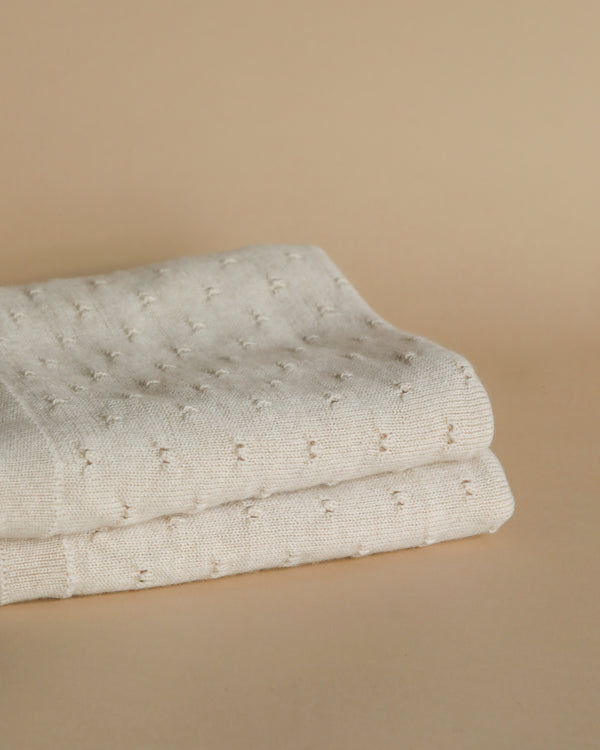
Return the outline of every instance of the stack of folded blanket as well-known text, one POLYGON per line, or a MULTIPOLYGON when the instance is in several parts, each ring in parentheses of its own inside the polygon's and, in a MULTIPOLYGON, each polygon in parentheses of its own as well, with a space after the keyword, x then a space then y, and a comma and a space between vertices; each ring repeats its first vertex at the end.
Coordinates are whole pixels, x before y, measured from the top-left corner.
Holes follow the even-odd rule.
POLYGON ((323 251, 315 246, 264 245, 203 257, 190 257, 106 275, 0 288, 0 602, 136 589, 417 546, 496 530, 513 514, 513 500, 503 470, 489 448, 494 428, 488 395, 466 359, 427 340, 393 328, 370 309, 323 251))

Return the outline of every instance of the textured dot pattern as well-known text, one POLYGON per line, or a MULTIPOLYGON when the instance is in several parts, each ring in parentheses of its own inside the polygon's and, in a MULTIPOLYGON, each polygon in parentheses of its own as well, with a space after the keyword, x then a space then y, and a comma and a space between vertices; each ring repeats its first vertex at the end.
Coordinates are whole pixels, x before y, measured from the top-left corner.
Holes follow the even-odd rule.
POLYGON ((333 558, 356 557, 408 547, 417 547, 467 536, 495 531, 513 513, 513 500, 500 464, 489 450, 468 461, 447 462, 320 487, 216 506, 200 513, 171 515, 135 525, 43 539, 0 541, 0 604, 40 597, 61 597, 151 587, 224 576, 265 568, 294 566, 333 558))
MULTIPOLYGON (((321 249, 314 246, 250 246, 225 254, 191 257, 95 277, 55 280, 39 284, 0 289, 0 413, 6 438, 0 446, 0 535, 4 537, 46 537, 139 523, 163 516, 191 513, 223 503, 253 499, 440 461, 469 459, 492 442, 493 418, 486 393, 468 361, 425 339, 394 329, 371 310, 321 249)), ((324 519, 335 514, 324 504, 324 519)), ((144 573, 139 585, 149 585, 144 573)))

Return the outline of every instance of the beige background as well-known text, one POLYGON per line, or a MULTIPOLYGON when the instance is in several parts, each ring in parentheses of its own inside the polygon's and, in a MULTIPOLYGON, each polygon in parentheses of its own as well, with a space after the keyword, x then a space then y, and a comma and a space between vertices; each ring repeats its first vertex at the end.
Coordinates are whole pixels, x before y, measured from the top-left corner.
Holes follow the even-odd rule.
POLYGON ((327 0, 50 2, 19 0, 0 9, 0 284, 90 273, 181 255, 223 250, 258 242, 312 242, 325 248, 375 309, 397 325, 435 339, 471 358, 490 391, 497 415, 497 448, 518 500, 515 518, 496 535, 374 557, 142 592, 16 605, 0 610, 0 740, 9 750, 47 748, 271 748, 286 750, 377 748, 600 748, 599 472, 600 376, 600 5, 594 0, 421 1, 327 0))

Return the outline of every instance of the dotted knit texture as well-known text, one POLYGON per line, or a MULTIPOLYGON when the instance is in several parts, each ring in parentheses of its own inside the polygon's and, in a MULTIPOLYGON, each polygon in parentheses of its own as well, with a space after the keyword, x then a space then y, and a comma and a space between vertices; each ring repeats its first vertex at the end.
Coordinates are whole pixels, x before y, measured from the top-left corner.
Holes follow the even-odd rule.
POLYGON ((513 500, 501 466, 489 450, 485 450, 477 457, 467 461, 447 462, 340 483, 333 487, 323 486, 250 501, 241 501, 217 506, 197 514, 164 517, 136 525, 44 539, 0 541, 3 574, 0 578, 0 604, 41 597, 58 597, 151 587, 230 575, 263 568, 292 566, 334 558, 365 555, 407 547, 420 546, 495 530, 513 513, 513 500))
MULTIPOLYGON (((490 445, 494 424, 487 394, 469 363, 460 356, 422 338, 395 329, 380 318, 365 303, 322 250, 312 246, 249 246, 229 253, 181 259, 101 276, 62 280, 0 289, 0 418, 4 432, 0 447, 0 538, 45 538, 138 525, 130 544, 145 544, 139 524, 173 514, 196 514, 231 501, 249 501, 249 508, 262 507, 253 500, 328 484, 357 480, 438 462, 467 462, 490 445)), ((209 519, 225 519, 232 509, 199 519, 203 546, 209 533, 209 519)), ((323 520, 334 530, 336 511, 325 508, 323 520)), ((272 557, 254 561, 252 567, 284 564, 272 557)), ((300 559, 320 559, 325 548, 300 554, 300 559)), ((142 567, 138 585, 153 585, 142 567)), ((247 568, 241 552, 231 570, 247 568)), ((73 536, 68 546, 81 550, 81 537, 73 536)), ((193 576, 207 576, 204 559, 193 576)), ((94 588, 88 580, 79 586, 82 592, 94 588)), ((48 541, 48 549, 58 549, 56 538, 48 541)), ((301 533, 311 534, 308 518, 301 533)))

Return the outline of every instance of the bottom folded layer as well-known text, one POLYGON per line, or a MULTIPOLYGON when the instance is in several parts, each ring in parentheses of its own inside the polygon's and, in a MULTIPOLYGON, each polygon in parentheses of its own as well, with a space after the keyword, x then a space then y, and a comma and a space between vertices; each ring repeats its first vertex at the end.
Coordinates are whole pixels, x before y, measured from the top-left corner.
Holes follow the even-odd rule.
POLYGON ((388 473, 349 482, 275 495, 265 499, 230 503, 195 514, 165 517, 133 526, 41 539, 0 541, 0 604, 46 597, 62 597, 160 586, 223 576, 267 568, 292 566, 343 557, 358 556, 435 543, 497 530, 512 515, 514 502, 501 465, 488 449, 471 461, 434 464, 397 473, 388 473))

